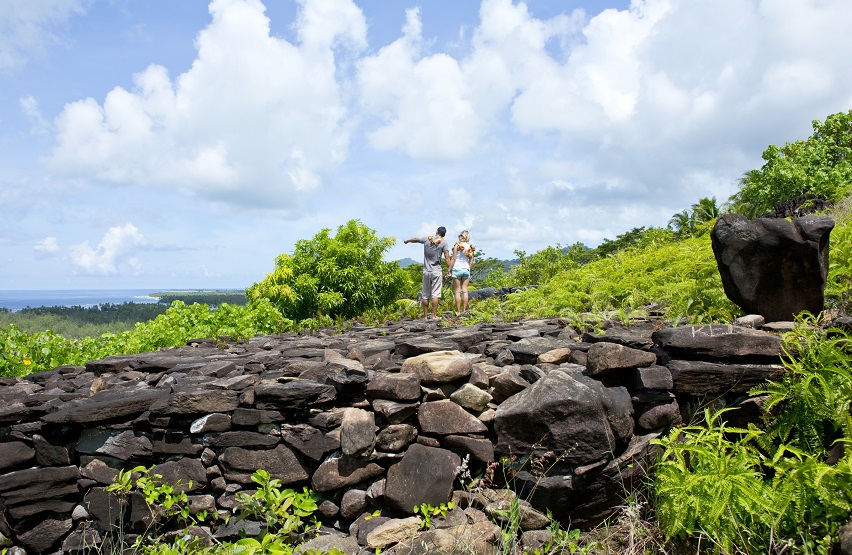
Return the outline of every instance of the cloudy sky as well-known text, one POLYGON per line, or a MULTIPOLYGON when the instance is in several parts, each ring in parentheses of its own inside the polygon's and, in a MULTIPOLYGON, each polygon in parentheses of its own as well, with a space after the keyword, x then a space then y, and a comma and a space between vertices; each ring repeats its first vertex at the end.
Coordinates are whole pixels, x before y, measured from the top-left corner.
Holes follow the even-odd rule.
POLYGON ((705 196, 727 201, 743 172, 760 166, 765 147, 809 137, 812 120, 852 108, 851 34, 852 2, 843 0, 343 0, 4 0, 0 2, 0 289, 151 288, 242 288, 262 279, 281 252, 291 252, 295 242, 354 218, 398 242, 387 258, 421 258, 421 248, 401 241, 445 225, 452 235, 469 228, 473 243, 490 257, 513 258, 515 249, 533 252, 549 245, 596 244, 638 226, 666 226, 671 216, 705 196))

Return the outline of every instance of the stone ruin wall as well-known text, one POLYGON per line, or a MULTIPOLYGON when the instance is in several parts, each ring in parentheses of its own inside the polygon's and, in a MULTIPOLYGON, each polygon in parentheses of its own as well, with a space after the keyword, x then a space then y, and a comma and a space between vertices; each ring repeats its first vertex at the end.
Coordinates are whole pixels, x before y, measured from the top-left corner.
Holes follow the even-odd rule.
MULTIPOLYGON (((609 323, 605 332, 581 333, 557 319, 439 328, 426 321, 403 321, 379 327, 354 326, 341 334, 328 330, 306 335, 257 336, 247 343, 218 345, 209 340, 190 341, 186 346, 136 355, 113 356, 78 367, 67 366, 21 378, 0 378, 0 532, 21 553, 78 553, 117 524, 117 500, 105 491, 120 469, 152 465, 167 481, 188 484, 193 510, 230 511, 237 492, 254 489, 250 474, 262 467, 294 490, 308 486, 322 495, 319 512, 325 530, 356 537, 363 546, 369 526, 410 516, 416 504, 438 505, 460 495, 458 474, 464 465, 475 473, 505 455, 515 456, 517 491, 532 515, 547 512, 575 527, 599 523, 621 503, 631 484, 644 480, 650 441, 685 418, 703 400, 714 399, 743 406, 738 415, 757 421, 760 404, 747 398, 748 388, 781 375, 779 336, 775 333, 725 325, 668 328, 660 318, 652 318, 624 325, 609 323), (532 452, 547 465, 537 473, 525 456, 532 452), (381 509, 383 517, 366 522, 362 516, 381 509)), ((143 513, 131 507, 125 525, 130 530, 144 530, 143 513)), ((221 539, 237 538, 240 524, 233 523, 210 531, 221 539)))

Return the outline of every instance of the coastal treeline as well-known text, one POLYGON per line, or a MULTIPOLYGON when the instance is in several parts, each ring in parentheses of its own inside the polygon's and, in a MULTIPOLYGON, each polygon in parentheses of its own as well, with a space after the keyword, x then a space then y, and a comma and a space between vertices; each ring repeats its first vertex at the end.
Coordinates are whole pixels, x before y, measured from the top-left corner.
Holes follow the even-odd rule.
POLYGON ((0 307, 0 327, 15 325, 19 330, 30 333, 35 333, 47 330, 69 338, 80 339, 86 337, 96 337, 106 333, 114 334, 131 330, 137 323, 150 321, 163 314, 176 300, 188 304, 202 304, 214 309, 224 303, 232 305, 246 305, 247 299, 243 290, 214 290, 212 291, 173 291, 152 293, 150 297, 159 299, 154 303, 104 303, 92 306, 50 306, 28 307, 15 311, 0 307))
POLYGON ((168 306, 156 303, 108 303, 91 306, 69 306, 29 307, 14 312, 4 308, 0 309, 0 326, 14 325, 21 330, 32 333, 48 330, 70 338, 81 338, 89 336, 98 336, 104 333, 116 333, 129 330, 138 322, 148 321, 166 312, 168 306))

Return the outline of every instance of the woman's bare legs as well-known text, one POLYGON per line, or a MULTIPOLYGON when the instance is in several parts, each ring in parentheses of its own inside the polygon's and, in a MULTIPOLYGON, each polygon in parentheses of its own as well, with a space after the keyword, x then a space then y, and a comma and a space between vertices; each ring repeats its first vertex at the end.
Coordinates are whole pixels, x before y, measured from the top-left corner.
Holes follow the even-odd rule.
MULTIPOLYGON (((463 303, 463 307, 462 312, 466 312, 468 308, 469 292, 468 293, 469 278, 461 278, 461 295, 463 303)), ((459 295, 457 293, 456 299, 457 310, 459 303, 458 299, 459 295)))
MULTIPOLYGON (((453 278, 453 285, 456 313, 457 315, 461 312, 461 280, 458 278, 453 278)), ((467 299, 466 292, 465 294, 465 300, 467 299)), ((466 301, 465 304, 466 307, 466 301)))

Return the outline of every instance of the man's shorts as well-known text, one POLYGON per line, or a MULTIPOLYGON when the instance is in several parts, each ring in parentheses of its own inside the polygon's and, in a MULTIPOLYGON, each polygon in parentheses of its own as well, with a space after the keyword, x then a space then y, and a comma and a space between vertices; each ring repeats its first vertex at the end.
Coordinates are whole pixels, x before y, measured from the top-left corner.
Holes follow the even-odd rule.
POLYGON ((470 279, 470 270, 467 268, 454 269, 452 271, 452 278, 457 279, 470 279))
POLYGON ((424 299, 433 298, 441 298, 441 293, 443 278, 440 273, 424 273, 422 283, 422 295, 424 299))

